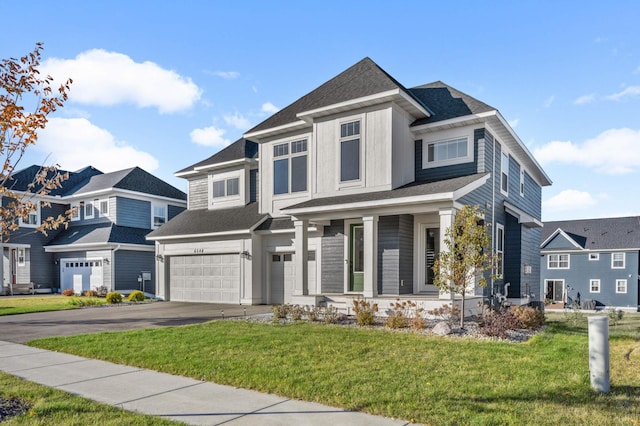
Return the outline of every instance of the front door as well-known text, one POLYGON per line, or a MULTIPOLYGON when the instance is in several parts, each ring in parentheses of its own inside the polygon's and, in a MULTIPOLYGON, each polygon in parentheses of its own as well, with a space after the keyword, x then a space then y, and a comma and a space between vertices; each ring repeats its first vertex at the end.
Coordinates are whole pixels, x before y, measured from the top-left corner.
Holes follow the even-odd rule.
POLYGON ((17 249, 11 249, 10 252, 10 268, 11 284, 17 284, 17 264, 18 266, 17 255, 18 257, 17 249))
POLYGON ((362 292, 364 289, 364 229, 363 224, 350 224, 349 249, 349 256, 348 260, 349 266, 349 281, 348 292, 362 292))
POLYGON ((563 302, 564 284, 564 280, 545 280, 546 284, 546 294, 545 298, 554 302, 563 302))
POLYGON ((440 232, 439 228, 433 228, 425 227, 421 229, 423 241, 423 258, 421 264, 424 268, 421 275, 421 280, 419 288, 419 292, 432 293, 438 293, 439 289, 434 284, 434 280, 435 274, 433 270, 434 263, 438 256, 440 251, 440 232))

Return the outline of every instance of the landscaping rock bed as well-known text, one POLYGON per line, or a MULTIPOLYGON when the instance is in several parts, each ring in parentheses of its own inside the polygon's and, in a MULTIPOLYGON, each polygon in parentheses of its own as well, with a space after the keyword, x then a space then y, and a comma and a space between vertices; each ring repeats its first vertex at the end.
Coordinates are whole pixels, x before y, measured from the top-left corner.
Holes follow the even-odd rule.
POLYGON ((6 397, 0 396, 0 423, 1 423, 12 417, 18 416, 28 412, 31 406, 28 402, 19 398, 11 397, 6 397))

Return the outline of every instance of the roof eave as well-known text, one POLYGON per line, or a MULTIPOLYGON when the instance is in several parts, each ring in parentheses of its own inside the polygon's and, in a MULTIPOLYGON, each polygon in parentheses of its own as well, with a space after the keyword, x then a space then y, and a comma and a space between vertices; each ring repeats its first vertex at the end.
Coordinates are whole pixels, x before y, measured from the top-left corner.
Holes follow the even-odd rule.
POLYGON ((309 127, 309 124, 303 120, 298 121, 275 127, 256 131, 244 134, 243 137, 246 139, 250 139, 255 142, 260 143, 266 138, 300 130, 309 127))

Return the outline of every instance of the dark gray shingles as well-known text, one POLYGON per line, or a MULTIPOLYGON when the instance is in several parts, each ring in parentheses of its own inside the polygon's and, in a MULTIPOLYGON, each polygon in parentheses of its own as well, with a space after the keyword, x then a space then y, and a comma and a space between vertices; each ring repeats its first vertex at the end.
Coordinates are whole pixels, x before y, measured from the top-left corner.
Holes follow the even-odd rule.
POLYGON ((153 245, 153 242, 146 240, 145 236, 152 230, 147 229, 135 228, 120 226, 110 223, 98 223, 100 224, 72 226, 58 235, 47 246, 53 246, 83 244, 106 244, 111 243, 118 244, 153 245))
POLYGON ((293 221, 289 218, 274 218, 268 217, 262 224, 255 229, 258 230, 268 230, 272 231, 277 230, 290 230, 294 229, 294 225, 293 221))
POLYGON ((433 111, 433 116, 416 120, 412 125, 413 126, 435 122, 463 116, 496 110, 496 109, 440 81, 439 81, 408 89, 412 93, 433 111))
POLYGON ((216 210, 185 210, 161 227, 147 236, 151 238, 177 236, 184 236, 234 231, 243 231, 251 228, 265 219, 269 215, 258 213, 258 205, 254 202, 242 207, 216 210))
POLYGON ((354 194, 321 198, 317 198, 290 206, 283 210, 304 208, 323 207, 334 205, 349 204, 353 203, 378 201, 425 195, 429 195, 453 192, 462 188, 478 180, 488 174, 484 173, 424 183, 424 182, 409 184, 399 188, 392 190, 354 194))
POLYGON ((198 167, 202 167, 246 158, 250 159, 258 157, 258 144, 243 138, 241 138, 208 158, 176 172, 177 173, 181 173, 191 171, 198 167))
MULTIPOLYGON (((62 182, 62 187, 53 189, 48 193, 52 196, 61 196, 68 195, 73 193, 73 189, 81 183, 87 181, 91 176, 103 174, 102 172, 90 166, 75 172, 71 172, 64 170, 58 170, 59 173, 63 175, 68 173, 68 179, 62 182)), ((12 190, 21 191, 27 191, 29 186, 33 181, 35 177, 41 170, 41 166, 36 165, 32 165, 24 169, 18 171, 13 174, 9 186, 12 190)), ((36 186, 29 190, 34 193, 39 192, 40 187, 36 186)), ((47 177, 52 178, 54 172, 50 172, 47 177)))
POLYGON ((640 216, 633 216, 631 217, 607 218, 544 222, 542 242, 546 241, 557 229, 561 229, 586 249, 592 250, 615 249, 640 248, 640 216))

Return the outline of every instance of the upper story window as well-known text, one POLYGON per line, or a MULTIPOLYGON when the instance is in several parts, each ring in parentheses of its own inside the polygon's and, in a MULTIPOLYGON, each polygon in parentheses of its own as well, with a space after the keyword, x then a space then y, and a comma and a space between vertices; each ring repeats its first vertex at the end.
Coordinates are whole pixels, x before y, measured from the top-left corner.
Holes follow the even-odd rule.
POLYGON ((156 204, 152 204, 152 224, 153 228, 157 228, 163 225, 167 220, 167 209, 166 205, 156 204))
POLYGON ((600 280, 598 279, 591 279, 590 282, 590 293, 600 293, 600 280))
POLYGON ((501 224, 496 224, 496 243, 495 243, 497 259, 496 270, 496 275, 502 278, 504 267, 504 243, 505 239, 504 232, 504 226, 501 224))
POLYGON ((307 158, 308 148, 307 139, 295 141, 274 145, 273 158, 274 156, 273 169, 274 195, 307 191, 307 158))
POLYGON ((361 176, 360 169, 361 131, 360 120, 348 122, 340 124, 340 182, 346 182, 359 180, 361 176))
POLYGON ((589 253, 589 258, 588 256, 589 261, 598 261, 599 259, 599 253, 589 253))
POLYGON ((524 197, 525 193, 525 173, 521 165, 520 172, 520 186, 519 184, 520 190, 520 196, 524 197))
POLYGON ((109 200, 107 199, 103 199, 101 200, 95 200, 94 203, 95 206, 98 207, 99 213, 102 216, 108 216, 109 214, 109 200))
POLYGON ((34 211, 28 213, 26 217, 19 219, 20 226, 29 227, 36 227, 40 225, 40 204, 41 203, 37 202, 34 211))
POLYGON ((93 218, 94 216, 94 209, 93 202, 89 201, 86 201, 84 204, 84 218, 86 219, 93 218))
POLYGON ((509 156, 506 152, 502 152, 501 157, 501 192, 506 195, 508 195, 509 181, 509 156))
POLYGON ((212 182, 212 194, 214 198, 219 198, 239 195, 239 180, 238 176, 233 178, 223 179, 212 182))
POLYGON ((548 269, 569 269, 570 261, 569 254, 548 254, 548 269))
POLYGON ((617 253, 612 253, 612 257, 611 266, 612 269, 624 269, 625 267, 625 253, 621 253, 619 252, 617 253))
POLYGON ((71 221, 75 221, 80 220, 80 205, 77 203, 72 203, 70 206, 70 211, 71 215, 70 219, 71 221))
POLYGON ((616 293, 627 293, 627 280, 625 279, 617 279, 616 282, 616 293))
POLYGON ((460 138, 436 142, 427 144, 427 162, 431 163, 448 162, 446 161, 462 158, 466 158, 468 155, 468 141, 467 136, 463 138, 460 138))

